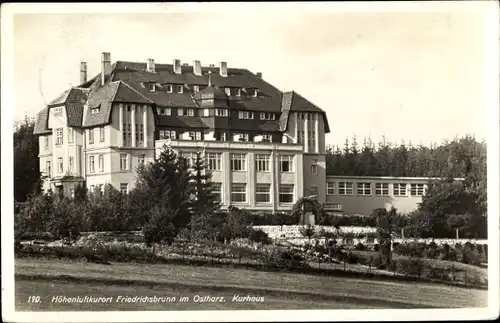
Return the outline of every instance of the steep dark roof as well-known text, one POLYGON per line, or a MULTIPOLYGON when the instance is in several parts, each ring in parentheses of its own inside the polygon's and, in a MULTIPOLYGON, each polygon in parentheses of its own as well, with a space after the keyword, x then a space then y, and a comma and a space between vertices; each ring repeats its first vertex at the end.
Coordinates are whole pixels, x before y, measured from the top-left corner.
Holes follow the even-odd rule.
POLYGON ((129 85, 122 81, 115 81, 98 88, 91 89, 87 102, 88 108, 85 115, 83 126, 88 127, 97 126, 107 124, 111 121, 111 117, 112 103, 116 102, 127 103, 148 104, 155 103, 134 89, 129 85), (92 108, 99 108, 98 113, 92 114, 92 108))
POLYGON ((158 115, 158 119, 159 125, 166 127, 192 128, 209 128, 209 126, 203 121, 202 117, 177 116, 168 116, 158 115))
POLYGON ((285 112, 286 110, 286 122, 284 117, 282 113, 282 118, 280 118, 280 129, 286 130, 288 122, 288 115, 290 111, 295 112, 319 112, 323 115, 325 126, 325 133, 329 133, 330 130, 327 117, 325 112, 321 109, 303 97, 299 94, 293 91, 283 93, 282 102, 282 111, 285 112))
POLYGON ((46 134, 51 132, 48 128, 48 115, 49 109, 50 108, 46 107, 40 111, 37 115, 35 123, 34 132, 34 134, 39 135, 46 134))
POLYGON ((80 88, 72 88, 67 96, 65 104, 66 108, 67 121, 69 126, 74 127, 82 127, 82 121, 85 102, 86 102, 89 90, 80 88))

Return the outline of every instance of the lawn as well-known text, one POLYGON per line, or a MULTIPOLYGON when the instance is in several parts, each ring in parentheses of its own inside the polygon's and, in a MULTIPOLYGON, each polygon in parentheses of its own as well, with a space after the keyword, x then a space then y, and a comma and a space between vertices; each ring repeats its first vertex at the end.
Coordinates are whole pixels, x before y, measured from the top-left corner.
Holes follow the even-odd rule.
POLYGON ((361 279, 319 276, 279 272, 263 272, 252 270, 171 265, 154 265, 123 263, 104 265, 75 261, 36 259, 16 259, 15 268, 16 276, 16 309, 21 310, 73 310, 77 309, 84 310, 159 310, 200 309, 305 309, 396 308, 440 307, 444 308, 477 307, 487 306, 487 291, 413 282, 378 281, 374 279, 361 279), (137 304, 118 303, 97 305, 81 304, 58 304, 49 302, 52 296, 132 296, 193 296, 197 294, 226 297, 225 303, 199 303, 137 304), (235 303, 230 300, 234 294, 266 297, 264 303, 235 303), (35 305, 28 304, 27 299, 28 295, 41 295, 42 303, 35 305))

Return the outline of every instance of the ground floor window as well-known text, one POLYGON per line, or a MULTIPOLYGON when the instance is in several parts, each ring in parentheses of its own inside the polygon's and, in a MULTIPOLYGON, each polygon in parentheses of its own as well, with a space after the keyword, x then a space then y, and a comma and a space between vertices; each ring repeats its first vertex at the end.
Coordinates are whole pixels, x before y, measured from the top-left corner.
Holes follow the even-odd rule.
POLYGON ((241 203, 245 203, 246 201, 246 183, 233 183, 231 189, 231 201, 234 202, 241 203))
POLYGON ((266 203, 270 202, 270 197, 271 185, 269 184, 257 184, 256 187, 256 202, 259 203, 266 203))
POLYGON ((294 199, 294 185, 292 184, 282 184, 280 185, 279 194, 279 202, 284 203, 293 203, 294 199))

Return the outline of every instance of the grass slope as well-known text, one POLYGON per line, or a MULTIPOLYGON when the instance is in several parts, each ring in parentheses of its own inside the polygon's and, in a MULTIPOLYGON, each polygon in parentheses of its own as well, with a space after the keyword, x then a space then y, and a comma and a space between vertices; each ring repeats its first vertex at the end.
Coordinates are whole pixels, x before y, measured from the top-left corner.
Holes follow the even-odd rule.
MULTIPOLYGON (((153 296, 156 291, 167 296, 201 293, 217 296, 227 295, 228 301, 224 303, 200 305, 196 303, 176 304, 173 309, 229 309, 332 308, 398 308, 435 307, 450 308, 487 306, 487 291, 411 282, 406 283, 333 277, 316 276, 277 272, 263 272, 239 269, 200 267, 173 265, 154 265, 115 263, 111 265, 102 265, 82 262, 35 259, 16 259, 15 267, 16 277, 16 309, 25 311, 27 307, 37 310, 27 303, 27 296, 40 294, 43 300, 38 309, 65 310, 74 310, 74 304, 58 304, 50 303, 51 295, 78 296, 92 295, 107 296, 127 295, 131 296, 140 295, 153 296), (229 301, 233 294, 263 296, 267 297, 265 303, 251 303, 237 304, 229 301)), ((100 310, 133 309, 151 310, 164 308, 165 304, 120 305, 115 303, 111 309, 106 303, 100 310)), ((89 310, 99 310, 96 306, 87 304, 89 310)))

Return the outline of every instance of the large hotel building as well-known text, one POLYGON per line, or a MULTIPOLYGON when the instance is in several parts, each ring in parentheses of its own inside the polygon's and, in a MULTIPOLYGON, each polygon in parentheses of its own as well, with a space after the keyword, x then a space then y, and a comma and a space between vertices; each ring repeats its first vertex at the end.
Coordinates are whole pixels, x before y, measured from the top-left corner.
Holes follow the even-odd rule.
POLYGON ((328 209, 351 214, 371 212, 376 207, 394 206, 402 211, 414 209, 421 198, 427 182, 426 178, 342 177, 326 175, 325 154, 325 134, 331 131, 325 112, 296 92, 283 92, 265 81, 261 73, 253 73, 243 68, 229 68, 224 61, 218 65, 202 66, 199 60, 190 65, 174 60, 172 64, 158 64, 152 59, 142 62, 112 62, 109 53, 102 53, 101 72, 93 78, 87 79, 87 63, 80 63, 80 85, 67 90, 45 107, 37 116, 35 132, 39 136, 40 152, 39 156, 42 173, 48 177, 43 189, 57 190, 69 196, 77 183, 83 183, 91 190, 109 183, 122 192, 128 192, 134 185, 137 165, 153 160, 165 143, 189 159, 199 150, 204 155, 223 206, 233 205, 250 210, 275 211, 289 210, 300 197, 314 195, 328 209))

